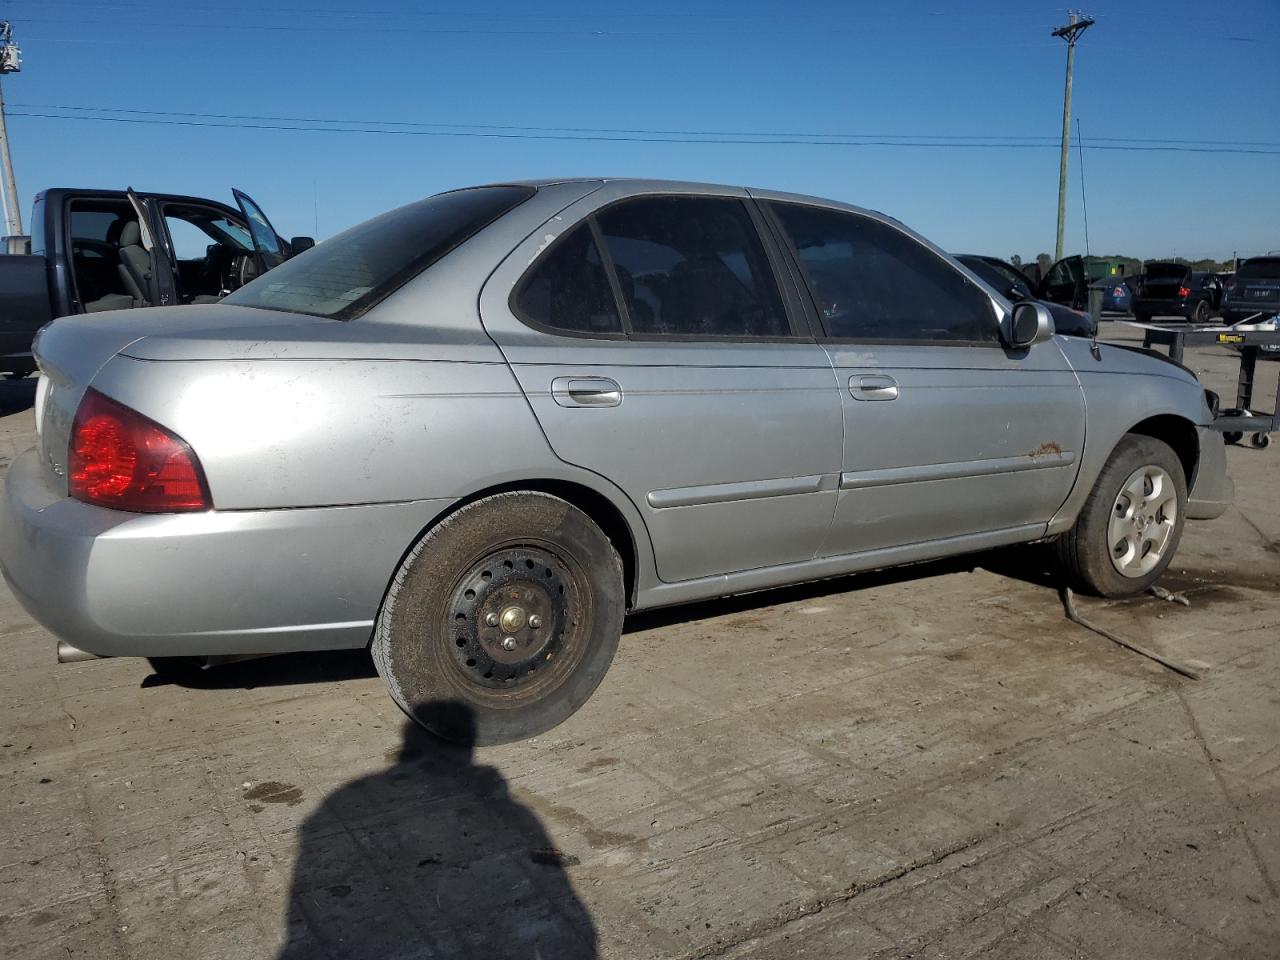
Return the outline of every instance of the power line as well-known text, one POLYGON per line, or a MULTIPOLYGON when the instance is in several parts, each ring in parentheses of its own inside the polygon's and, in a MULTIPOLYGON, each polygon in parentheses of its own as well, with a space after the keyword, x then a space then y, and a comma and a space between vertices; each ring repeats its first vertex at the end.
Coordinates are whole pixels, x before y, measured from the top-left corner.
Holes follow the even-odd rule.
MULTIPOLYGON (((132 29, 221 30, 239 33, 257 31, 299 33, 407 33, 441 35, 525 36, 619 36, 625 37, 686 36, 692 32, 689 25, 678 25, 673 20, 670 29, 622 29, 586 25, 569 27, 548 22, 545 29, 506 27, 393 25, 367 26, 344 24, 309 25, 293 22, 280 24, 195 21, 175 21, 63 18, 36 16, 11 18, 11 22, 34 25, 113 27, 132 29)), ((888 24, 871 30, 864 25, 837 26, 819 23, 816 28, 826 33, 861 35, 870 34, 898 33, 900 29, 888 24)), ((733 29, 732 36, 812 35, 814 29, 791 29, 770 27, 762 24, 758 29, 733 29)), ((1024 42, 965 44, 987 48, 1037 47, 1051 46, 1043 42, 1024 42)), ((700 25, 710 32, 724 33, 723 25, 707 22, 700 25)), ((387 23, 385 18, 376 18, 381 25, 387 23)))
MULTIPOLYGON (((381 127, 417 127, 474 130, 524 131, 543 133, 575 133, 705 137, 784 138, 855 140, 859 139, 941 141, 993 141, 1051 145, 1058 142, 1058 137, 1050 135, 923 134, 772 131, 698 130, 672 129, 514 125, 348 118, 225 114, 187 111, 173 111, 57 104, 15 103, 11 107, 34 111, 50 110, 97 113, 281 123, 354 125, 369 124, 381 127)), ((1113 142, 1128 144, 1164 144, 1232 147, 1280 147, 1280 141, 1248 141, 1160 138, 1114 137, 1091 137, 1091 141, 1113 142)))
MULTIPOLYGON (((73 116, 13 110, 9 116, 79 122, 97 122, 213 128, 251 129, 277 131, 370 134, 427 137, 456 137, 520 140, 732 145, 797 145, 839 147, 892 147, 998 149, 1054 149, 1053 143, 1014 143, 869 139, 859 140, 836 140, 795 137, 769 139, 716 136, 671 136, 615 135, 595 133, 567 133, 515 132, 503 130, 423 130, 360 126, 298 125, 148 118, 139 117, 73 116)), ((1221 154, 1241 154, 1280 156, 1280 150, 1210 146, 1091 144, 1085 149, 1103 151, 1221 154)))

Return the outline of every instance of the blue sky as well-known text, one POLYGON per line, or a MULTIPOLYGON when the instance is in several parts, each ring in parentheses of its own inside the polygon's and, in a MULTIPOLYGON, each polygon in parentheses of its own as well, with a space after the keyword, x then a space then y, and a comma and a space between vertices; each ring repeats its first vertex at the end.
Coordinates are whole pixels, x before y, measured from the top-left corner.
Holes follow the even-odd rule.
MULTIPOLYGON (((24 219, 35 191, 54 185, 135 188, 229 199, 234 185, 258 199, 282 234, 329 234, 410 199, 474 182, 559 175, 649 176, 750 184, 832 197, 889 212, 949 249, 1003 255, 1053 252, 1065 45, 1048 31, 1066 20, 1065 7, 1029 2, 762 3, 663 2, 610 7, 586 3, 417 4, 403 0, 121 0, 0 0, 24 52, 24 71, 3 81, 24 219), (993 148, 617 142, 291 131, 36 118, 21 113, 106 116, 102 109, 358 121, 363 128, 511 133, 494 129, 383 126, 400 123, 752 133, 1041 138, 1031 146, 993 148)), ((1209 3, 1108 1, 1086 9, 1098 21, 1077 47, 1074 108, 1088 146, 1091 136, 1265 143, 1270 154, 1086 150, 1085 162, 1091 252, 1221 257, 1280 249, 1280 131, 1275 118, 1280 85, 1280 6, 1273 0, 1209 3)), ((1079 153, 1072 147, 1066 245, 1069 252, 1084 252, 1079 153)), ((111 113, 120 118, 233 124, 269 121, 111 113)))

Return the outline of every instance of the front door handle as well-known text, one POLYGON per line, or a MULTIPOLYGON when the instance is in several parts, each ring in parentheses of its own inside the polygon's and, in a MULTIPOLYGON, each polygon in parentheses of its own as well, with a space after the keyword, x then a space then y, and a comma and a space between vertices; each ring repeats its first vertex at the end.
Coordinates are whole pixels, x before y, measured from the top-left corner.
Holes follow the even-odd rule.
POLYGON ((557 404, 564 407, 607 407, 618 406, 622 401, 622 390, 617 382, 608 378, 588 378, 556 377, 552 383, 552 396, 557 404))
POLYGON ((886 375, 857 375, 850 378, 849 383, 849 389, 852 397, 857 400, 873 401, 895 400, 899 394, 899 385, 895 379, 886 375))

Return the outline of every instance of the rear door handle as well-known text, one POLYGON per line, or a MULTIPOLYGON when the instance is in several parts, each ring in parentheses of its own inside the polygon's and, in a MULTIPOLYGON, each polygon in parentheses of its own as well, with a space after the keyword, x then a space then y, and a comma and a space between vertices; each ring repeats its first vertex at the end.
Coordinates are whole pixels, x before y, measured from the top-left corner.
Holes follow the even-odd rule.
POLYGON ((557 404, 564 407, 605 407, 618 406, 622 401, 622 390, 617 382, 608 378, 586 378, 556 377, 552 383, 552 396, 557 404))
POLYGON ((895 400, 899 394, 899 385, 895 379, 886 375, 855 375, 849 379, 849 389, 852 397, 857 400, 872 401, 895 400))

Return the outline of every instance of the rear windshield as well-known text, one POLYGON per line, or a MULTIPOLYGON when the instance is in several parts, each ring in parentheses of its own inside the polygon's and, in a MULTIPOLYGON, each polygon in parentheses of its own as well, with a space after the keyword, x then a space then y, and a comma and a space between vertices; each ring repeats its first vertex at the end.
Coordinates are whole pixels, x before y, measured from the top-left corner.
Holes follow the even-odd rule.
POLYGON ((494 186, 467 189, 441 194, 403 206, 352 228, 287 261, 225 298, 223 303, 300 313, 341 320, 356 318, 493 221, 534 194, 532 187, 494 186))
POLYGON ((1174 263, 1153 263, 1147 265, 1145 271, 1148 280, 1181 280, 1190 274, 1189 266, 1174 263))
POLYGON ((1280 258, 1260 258, 1247 261, 1239 267, 1236 275, 1238 279, 1280 279, 1280 258))

